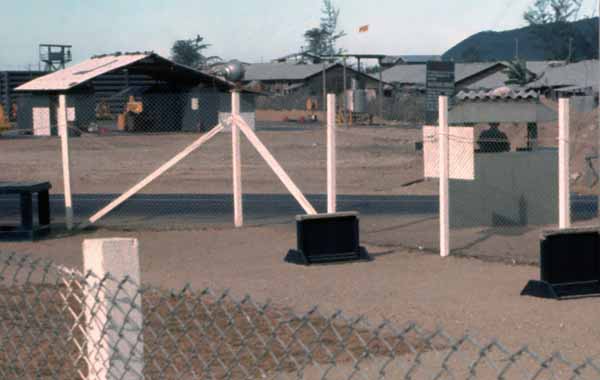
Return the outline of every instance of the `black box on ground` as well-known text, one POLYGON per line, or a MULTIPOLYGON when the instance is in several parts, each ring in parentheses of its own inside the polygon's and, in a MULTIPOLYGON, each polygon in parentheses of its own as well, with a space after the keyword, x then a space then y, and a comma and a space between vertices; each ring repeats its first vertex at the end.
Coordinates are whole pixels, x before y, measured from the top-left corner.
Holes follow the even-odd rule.
POLYGON ((545 232, 541 238, 540 247, 540 280, 531 280, 520 294, 546 298, 560 299, 587 296, 600 295, 600 230, 596 228, 577 228, 545 232))
POLYGON ((359 220, 357 212, 343 212, 339 213, 310 215, 301 215, 296 217, 297 227, 297 249, 289 251, 285 259, 288 262, 306 265, 324 263, 365 260, 370 260, 370 257, 364 248, 359 245, 359 220))

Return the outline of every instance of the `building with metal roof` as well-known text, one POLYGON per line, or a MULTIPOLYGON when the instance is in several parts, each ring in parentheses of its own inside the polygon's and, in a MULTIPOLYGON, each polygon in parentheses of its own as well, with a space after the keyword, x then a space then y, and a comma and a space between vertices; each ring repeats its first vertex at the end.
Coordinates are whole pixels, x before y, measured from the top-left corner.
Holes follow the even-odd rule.
POLYGON ((105 74, 125 69, 134 74, 144 74, 158 81, 173 83, 179 83, 187 86, 210 82, 224 89, 228 89, 233 86, 222 79, 173 62, 154 53, 133 53, 131 54, 117 54, 96 56, 77 64, 41 77, 26 83, 16 88, 15 91, 34 92, 46 92, 50 91, 67 92, 88 83, 93 79, 105 74))
POLYGON ((325 80, 327 92, 340 93, 345 89, 358 88, 378 90, 380 86, 384 87, 386 83, 371 75, 346 66, 340 63, 308 64, 262 63, 247 65, 244 80, 245 84, 252 84, 252 89, 273 94, 288 94, 300 90, 306 90, 307 95, 320 96, 323 91, 323 80, 325 80), (344 86, 344 77, 346 82, 344 86))
MULTIPOLYGON (((157 132, 172 131, 197 131, 212 127, 218 123, 219 113, 230 112, 230 91, 234 85, 220 78, 171 61, 154 53, 133 53, 97 56, 61 70, 39 77, 16 88, 22 94, 19 100, 18 127, 27 130, 33 130, 35 134, 55 134, 57 95, 66 93, 71 125, 83 131, 89 130, 99 124, 129 131, 157 132), (129 122, 126 126, 116 123, 119 117, 127 117, 129 122), (131 112, 129 104, 142 104, 138 112, 131 112)), ((254 95, 242 94, 242 112, 254 113, 254 95)))
MULTIPOLYGON (((383 71, 382 75, 383 81, 404 87, 409 86, 425 89, 427 69, 426 64, 418 64, 412 65, 406 64, 404 65, 398 65, 383 71)), ((498 62, 486 62, 484 63, 457 63, 455 66, 455 79, 457 87, 468 86, 471 81, 476 81, 505 69, 505 65, 498 62)))
POLYGON ((501 87, 491 91, 462 91, 457 94, 456 98, 456 102, 451 108, 449 114, 449 122, 454 123, 536 123, 553 121, 557 120, 557 114, 554 110, 541 103, 539 93, 532 90, 514 90, 507 87, 501 87))

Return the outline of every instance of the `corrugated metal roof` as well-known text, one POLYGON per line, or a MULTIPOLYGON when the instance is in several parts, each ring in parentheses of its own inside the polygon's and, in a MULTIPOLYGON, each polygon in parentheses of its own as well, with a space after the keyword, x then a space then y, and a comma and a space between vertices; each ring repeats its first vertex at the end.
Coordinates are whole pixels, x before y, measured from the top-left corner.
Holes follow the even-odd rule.
MULTIPOLYGON (((301 64, 279 63, 259 63, 245 66, 246 71, 244 77, 244 81, 248 82, 257 81, 293 81, 304 80, 315 75, 321 74, 323 70, 323 64, 301 64)), ((363 72, 359 73, 346 65, 347 70, 356 74, 368 77, 379 82, 379 78, 375 75, 368 74, 363 72)), ((336 66, 343 67, 342 63, 329 63, 324 66, 328 70, 336 66)), ((383 80, 384 84, 387 81, 383 80)))
MULTIPOLYGON (((405 64, 403 65, 398 65, 384 71, 383 72, 383 78, 384 82, 397 83, 413 84, 426 85, 426 64, 405 64)), ((457 63, 455 66, 455 81, 457 82, 490 68, 498 64, 497 62, 488 62, 484 63, 457 63)))
POLYGON ((415 84, 419 84, 424 86, 426 82, 426 65, 416 64, 418 65, 398 65, 383 71, 382 74, 383 81, 390 83, 415 84))
MULTIPOLYGON (((478 81, 473 83, 466 87, 467 89, 472 90, 489 90, 504 86, 506 82, 509 78, 504 71, 499 71, 485 77, 478 81)), ((535 74, 540 75, 544 75, 545 72, 554 65, 559 64, 555 61, 531 61, 525 63, 528 70, 535 74)))
POLYGON ((31 81, 15 89, 19 91, 67 91, 105 74, 127 68, 139 74, 147 75, 153 79, 158 80, 176 81, 187 84, 193 85, 205 82, 210 82, 223 88, 231 88, 233 84, 219 78, 189 67, 175 63, 154 53, 133 53, 129 54, 123 54, 107 55, 94 57, 62 70, 57 71, 31 81))
POLYGON ((598 60, 587 60, 563 65, 550 65, 542 77, 528 86, 532 88, 550 87, 554 88, 572 86, 582 88, 588 87, 598 90, 598 60))
MULTIPOLYGON (((245 67, 246 69, 244 80, 247 81, 258 81, 281 80, 302 80, 312 76, 323 71, 323 64, 297 64, 275 63, 259 63, 257 64, 251 64, 245 67)), ((337 64, 331 63, 326 64, 326 70, 337 64)))
POLYGON ((150 54, 129 54, 125 55, 109 55, 96 58, 91 58, 78 64, 69 67, 65 69, 54 72, 26 83, 16 88, 19 91, 63 91, 68 90, 92 79, 98 76, 124 67, 148 57, 150 54))
POLYGON ((514 90, 507 87, 502 87, 495 90, 489 91, 462 91, 457 94, 456 98, 461 101, 495 101, 502 100, 500 101, 515 100, 535 100, 539 99, 539 95, 537 92, 530 90, 514 90))

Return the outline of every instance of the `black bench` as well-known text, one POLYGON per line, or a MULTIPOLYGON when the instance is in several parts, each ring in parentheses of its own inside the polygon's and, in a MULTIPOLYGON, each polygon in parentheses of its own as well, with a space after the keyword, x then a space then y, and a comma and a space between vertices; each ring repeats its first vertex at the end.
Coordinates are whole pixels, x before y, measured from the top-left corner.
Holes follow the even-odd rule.
POLYGON ((0 240, 9 241, 30 240, 34 240, 47 235, 50 231, 50 218, 49 195, 49 190, 52 185, 48 182, 0 182, 0 195, 13 194, 18 194, 20 198, 20 209, 21 225, 0 225, 0 240), (33 209, 33 194, 37 193, 38 205, 38 223, 34 224, 33 209))

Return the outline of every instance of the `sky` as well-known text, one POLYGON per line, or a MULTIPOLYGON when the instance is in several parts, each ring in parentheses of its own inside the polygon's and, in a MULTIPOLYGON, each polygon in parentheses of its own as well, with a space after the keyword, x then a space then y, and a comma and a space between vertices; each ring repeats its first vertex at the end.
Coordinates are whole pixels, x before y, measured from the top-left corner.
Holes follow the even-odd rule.
MULTIPOLYGON (((118 51, 154 51, 168 58, 173 41, 200 35, 213 45, 203 54, 251 62, 261 62, 298 51, 304 43, 303 32, 319 25, 321 0, 130 0, 20 0, 3 3, 0 30, 0 69, 36 68, 38 64, 38 43, 60 43, 73 45, 73 61, 78 62, 96 54, 103 54, 118 51)), ((522 15, 533 0, 335 0, 334 4, 341 9, 339 27, 348 34, 339 41, 339 46, 351 53, 400 55, 405 54, 441 54, 457 43, 475 33, 486 30, 506 30, 525 26, 522 15), (358 33, 358 28, 366 24, 370 25, 368 33, 358 33)), ((597 0, 583 0, 582 15, 596 16, 597 0)))

